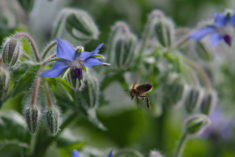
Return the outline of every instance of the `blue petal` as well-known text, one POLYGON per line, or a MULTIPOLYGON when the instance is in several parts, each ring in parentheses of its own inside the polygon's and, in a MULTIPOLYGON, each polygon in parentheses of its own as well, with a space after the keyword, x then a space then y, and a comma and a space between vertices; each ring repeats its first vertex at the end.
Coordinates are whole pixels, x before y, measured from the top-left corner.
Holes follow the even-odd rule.
POLYGON ((87 52, 85 51, 81 52, 80 57, 79 55, 79 59, 84 60, 85 60, 90 57, 98 53, 100 48, 103 46, 103 43, 102 43, 98 45, 96 49, 91 52, 87 52))
POLYGON ((67 41, 59 39, 60 38, 55 39, 57 40, 57 53, 56 57, 59 58, 71 61, 74 60, 75 60, 76 55, 76 51, 67 41))
POLYGON ((224 27, 227 23, 228 21, 226 15, 219 13, 214 13, 214 25, 218 27, 224 27))
POLYGON ((92 57, 93 58, 90 58, 86 60, 85 59, 84 66, 87 67, 91 67, 97 65, 103 64, 104 65, 111 65, 107 63, 104 63, 100 61, 96 58, 92 57))
POLYGON ((79 154, 79 152, 78 151, 74 149, 72 155, 72 157, 80 157, 79 154))
POLYGON ((108 157, 112 157, 112 150, 111 150, 108 155, 108 157))
POLYGON ((216 30, 214 27, 210 26, 205 26, 207 27, 204 27, 196 31, 188 36, 188 38, 196 40, 200 40, 207 35, 212 33, 217 31, 216 30))
POLYGON ((210 40, 211 46, 214 47, 220 43, 218 42, 222 42, 220 41, 224 38, 217 33, 215 33, 211 35, 210 40))
POLYGON ((231 16, 230 22, 233 27, 235 27, 235 14, 231 16))
POLYGON ((43 72, 43 74, 42 72, 40 76, 42 77, 46 77, 53 78, 60 76, 62 73, 63 75, 63 73, 68 66, 65 62, 61 61, 57 61, 52 67, 52 68, 46 71, 43 72))

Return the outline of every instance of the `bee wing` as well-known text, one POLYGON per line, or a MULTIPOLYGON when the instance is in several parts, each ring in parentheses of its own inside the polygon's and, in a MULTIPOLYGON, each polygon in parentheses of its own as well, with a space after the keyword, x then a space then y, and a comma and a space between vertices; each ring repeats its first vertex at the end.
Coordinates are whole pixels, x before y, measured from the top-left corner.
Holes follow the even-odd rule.
POLYGON ((136 88, 137 91, 140 91, 140 93, 143 93, 151 90, 152 89, 152 85, 148 83, 143 83, 145 84, 139 84, 136 88))

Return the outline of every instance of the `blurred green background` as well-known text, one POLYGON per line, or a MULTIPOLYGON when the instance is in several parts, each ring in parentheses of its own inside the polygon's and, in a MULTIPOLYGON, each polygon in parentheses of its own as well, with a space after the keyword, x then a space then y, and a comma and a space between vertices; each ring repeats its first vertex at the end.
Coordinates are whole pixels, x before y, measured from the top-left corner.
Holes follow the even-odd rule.
MULTIPOLYGON (((57 15, 63 8, 68 7, 83 9, 87 11, 92 17, 98 26, 101 32, 98 41, 104 43, 108 43, 108 35, 113 24, 117 21, 124 21, 128 23, 132 31, 140 37, 143 31, 147 19, 147 15, 154 9, 160 9, 175 22, 176 27, 196 27, 198 22, 212 17, 214 12, 222 12, 227 8, 235 8, 235 0, 50 0, 35 0, 31 11, 24 11, 16 0, 0 0, 0 43, 3 43, 4 38, 12 34, 17 31, 28 31, 36 40, 39 45, 44 46, 47 42, 51 40, 51 35, 57 15)), ((171 156, 180 136, 182 125, 182 108, 175 108, 169 111, 167 119, 165 121, 166 125, 164 128, 165 141, 157 141, 159 128, 156 126, 157 118, 144 109, 135 106, 135 102, 130 100, 129 96, 125 92, 118 83, 113 83, 104 91, 109 103, 108 105, 99 104, 101 107, 97 110, 99 120, 107 127, 107 131, 102 131, 86 120, 82 119, 76 122, 72 127, 72 132, 66 133, 69 136, 75 135, 82 141, 88 145, 106 151, 113 148, 114 153, 116 149, 127 148, 132 148, 137 150, 147 156, 150 150, 159 150, 166 156, 171 156)), ((235 156, 235 142, 234 139, 213 141, 203 138, 193 138, 187 143, 184 154, 185 157, 214 157, 213 155, 217 153, 218 157, 231 157, 235 156)), ((223 68, 225 75, 228 76, 227 80, 232 80, 228 83, 222 83, 224 88, 228 88, 232 84, 234 85, 232 73, 235 71, 225 65, 223 68)), ((233 99, 226 103, 224 108, 226 113, 231 117, 234 111, 225 110, 232 108, 233 103, 233 99)), ((9 153, 9 150, 18 151, 14 146, 0 147, 0 154, 9 153)), ((8 103, 1 109, 5 112, 16 107, 8 103)), ((17 109, 20 113, 23 108, 18 106, 17 109)), ((53 145, 50 152, 48 150, 48 154, 53 153, 53 145)), ((231 93, 235 93, 235 89, 230 89, 231 93)), ((226 94, 221 93, 226 100, 226 94)), ((53 156, 59 155, 55 153, 53 156)))

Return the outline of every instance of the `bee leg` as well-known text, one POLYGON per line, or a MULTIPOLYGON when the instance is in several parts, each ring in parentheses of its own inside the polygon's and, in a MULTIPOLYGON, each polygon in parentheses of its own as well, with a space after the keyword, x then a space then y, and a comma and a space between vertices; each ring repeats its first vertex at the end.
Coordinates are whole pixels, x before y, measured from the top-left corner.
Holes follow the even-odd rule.
POLYGON ((142 97, 143 100, 146 99, 146 104, 148 109, 151 109, 149 98, 146 96, 139 96, 142 97))
POLYGON ((138 106, 139 104, 138 95, 136 93, 136 100, 138 106))

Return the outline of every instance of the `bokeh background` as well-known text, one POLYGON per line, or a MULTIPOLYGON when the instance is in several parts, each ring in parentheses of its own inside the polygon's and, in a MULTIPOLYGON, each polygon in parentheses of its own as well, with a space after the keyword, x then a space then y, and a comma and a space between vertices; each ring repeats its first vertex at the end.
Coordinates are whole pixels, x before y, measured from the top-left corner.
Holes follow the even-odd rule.
MULTIPOLYGON (((227 8, 235 8, 235 0, 35 0, 30 9, 24 8, 19 4, 18 0, 0 0, 0 43, 2 43, 6 37, 18 31, 22 31, 29 32, 36 41, 39 47, 43 47, 51 40, 52 30, 55 26, 55 20, 61 10, 69 7, 82 9, 88 12, 94 20, 100 30, 100 35, 97 42, 107 43, 110 30, 112 25, 117 21, 124 21, 129 24, 131 31, 135 33, 137 37, 141 37, 149 13, 154 9, 159 9, 163 11, 167 17, 171 18, 177 28, 182 27, 184 28, 189 27, 194 28, 202 20, 206 20, 212 18, 214 12, 222 12, 227 8)), ((131 101, 129 97, 118 82, 114 82, 104 91, 105 95, 106 103, 101 104, 97 112, 98 117, 103 124, 108 129, 105 131, 101 130, 85 119, 78 120, 71 126, 71 130, 64 133, 72 139, 74 135, 81 141, 81 145, 85 144, 85 148, 95 149, 107 152, 111 149, 115 152, 116 150, 124 148, 132 148, 137 150, 146 156, 148 156, 150 150, 159 150, 165 156, 171 156, 176 146, 178 140, 180 136, 184 118, 182 115, 182 108, 178 107, 171 110, 165 122, 164 135, 164 141, 158 141, 158 133, 159 129, 156 125, 158 119, 143 108, 137 107, 134 101, 131 101)), ((224 138, 221 134, 211 138, 203 137, 199 135, 189 140, 185 148, 184 157, 231 157, 235 156, 235 140, 233 122, 234 118, 235 90, 235 75, 233 56, 228 57, 220 53, 223 59, 220 63, 219 71, 221 76, 216 86, 218 98, 217 106, 220 106, 222 116, 224 120, 232 129, 232 133, 222 132, 222 134, 230 134, 224 138)), ((13 156, 19 153, 18 147, 10 145, 4 145, 5 137, 0 135, 0 156, 13 156)), ((71 149, 63 149, 55 150, 56 146, 52 145, 46 154, 49 156, 70 156, 66 150, 71 149)), ((3 104, 1 112, 6 113, 15 108, 22 113, 23 107, 12 105, 15 101, 3 104)), ((5 129, 16 129, 14 128, 1 128, 0 134, 5 129)), ((76 41, 69 42, 76 44, 76 41)))

